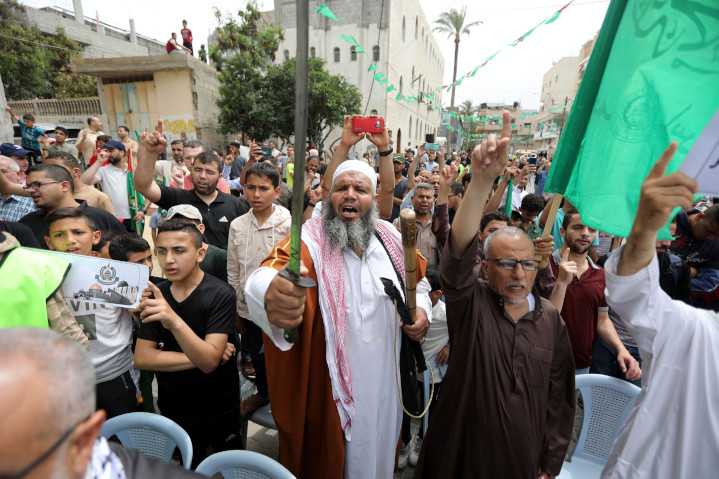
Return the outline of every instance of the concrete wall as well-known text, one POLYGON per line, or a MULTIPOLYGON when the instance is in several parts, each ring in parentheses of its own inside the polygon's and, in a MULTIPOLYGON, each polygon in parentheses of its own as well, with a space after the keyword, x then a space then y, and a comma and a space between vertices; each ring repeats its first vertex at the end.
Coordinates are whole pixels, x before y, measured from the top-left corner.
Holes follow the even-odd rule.
POLYGON ((4 110, 7 105, 2 79, 0 76, 0 142, 4 143, 7 142, 13 142, 14 132, 13 134, 12 120, 9 114, 4 110))
POLYGON ((571 101, 574 97, 575 80, 577 72, 577 66, 579 61, 579 57, 563 57, 552 66, 543 77, 541 100, 543 105, 542 110, 543 111, 565 104, 565 97, 571 101))
POLYGON ((76 22, 71 13, 64 13, 57 10, 49 11, 25 7, 28 20, 30 24, 35 26, 44 33, 55 34, 57 28, 61 26, 69 37, 83 45, 83 58, 102 58, 123 56, 154 55, 165 53, 164 43, 154 41, 140 37, 136 43, 131 42, 130 32, 101 27, 98 33, 98 25, 76 22))

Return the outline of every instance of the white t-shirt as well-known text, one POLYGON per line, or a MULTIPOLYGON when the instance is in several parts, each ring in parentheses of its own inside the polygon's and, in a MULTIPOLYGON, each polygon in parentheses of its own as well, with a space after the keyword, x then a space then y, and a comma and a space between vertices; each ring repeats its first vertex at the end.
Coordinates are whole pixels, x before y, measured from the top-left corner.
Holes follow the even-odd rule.
POLYGON ((75 318, 78 324, 88 338, 91 359, 96 375, 96 383, 100 383, 114 379, 131 369, 134 363, 134 358, 132 350, 132 317, 128 310, 123 308, 106 306, 102 304, 71 300, 67 300, 68 308, 75 318))
MULTIPOLYGON (((431 322, 425 338, 421 345, 425 359, 429 361, 434 356, 438 354, 449 342, 449 336, 447 324, 446 310, 446 306, 444 302, 440 300, 432 307, 432 313, 431 322)), ((441 382, 443 374, 446 370, 446 365, 441 372, 439 367, 437 366, 435 361, 430 361, 433 369, 435 383, 441 382)))
POLYGON ((127 169, 122 170, 110 164, 102 167, 98 171, 96 175, 102 182, 103 191, 109 196, 113 204, 115 214, 118 219, 131 219, 130 214, 128 198, 127 181, 127 169))

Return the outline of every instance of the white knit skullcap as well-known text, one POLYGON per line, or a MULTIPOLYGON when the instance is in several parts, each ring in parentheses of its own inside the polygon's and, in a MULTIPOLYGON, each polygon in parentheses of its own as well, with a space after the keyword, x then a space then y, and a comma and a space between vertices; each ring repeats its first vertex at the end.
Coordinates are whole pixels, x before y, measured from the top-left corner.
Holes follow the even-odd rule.
POLYGON ((334 173, 331 187, 333 190, 335 181, 341 174, 349 172, 357 172, 366 176, 370 179, 373 195, 376 195, 377 177, 373 168, 363 161, 355 160, 347 160, 341 163, 334 173))

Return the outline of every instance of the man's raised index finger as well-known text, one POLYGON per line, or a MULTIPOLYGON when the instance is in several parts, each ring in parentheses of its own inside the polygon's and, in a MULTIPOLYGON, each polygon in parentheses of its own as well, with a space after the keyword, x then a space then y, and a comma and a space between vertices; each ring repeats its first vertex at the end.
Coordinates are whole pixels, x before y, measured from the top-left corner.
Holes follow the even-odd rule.
POLYGON ((511 120, 511 116, 508 110, 503 110, 503 123, 501 133, 501 138, 511 138, 512 128, 511 120))
POLYGON ((161 136, 163 133, 163 123, 161 119, 158 119, 157 130, 160 134, 161 136))
POLYGON ((678 144, 676 141, 672 141, 662 154, 659 159, 652 168, 647 178, 658 178, 662 177, 665 173, 668 165, 671 161, 678 148, 678 144))

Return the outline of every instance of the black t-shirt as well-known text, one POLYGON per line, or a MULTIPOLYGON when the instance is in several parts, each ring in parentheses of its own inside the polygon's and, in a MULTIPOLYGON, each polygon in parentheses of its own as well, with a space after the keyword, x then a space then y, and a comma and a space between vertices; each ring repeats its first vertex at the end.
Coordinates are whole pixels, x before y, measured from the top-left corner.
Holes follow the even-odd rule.
MULTIPOLYGON (((21 246, 32 248, 38 248, 42 247, 38 243, 33 233, 30 228, 22 224, 16 222, 0 221, 0 231, 9 233, 17 239, 21 246)), ((43 245, 46 245, 43 240, 43 245)))
POLYGON ((217 197, 209 206, 192 190, 186 190, 159 185, 161 192, 161 198, 156 204, 166 210, 175 205, 188 204, 195 206, 202 214, 205 227, 205 236, 207 243, 226 250, 228 242, 230 223, 236 218, 246 213, 248 209, 239 198, 217 191, 217 197))
MULTIPOLYGON (((116 230, 122 233, 127 233, 126 229, 118 220, 115 216, 105 210, 89 206, 86 201, 78 202, 78 207, 84 211, 93 222, 97 230, 110 229, 116 230)), ((31 229, 37 240, 41 248, 48 249, 44 239, 48 234, 45 220, 46 216, 46 210, 40 209, 26 215, 19 220, 19 223, 26 225, 31 229)))
MULTIPOLYGON (((406 190, 408 178, 404 177, 395 185, 393 196, 395 198, 402 199, 406 190)), ((391 222, 395 220, 395 219, 399 217, 400 210, 400 206, 393 204, 392 215, 389 220, 391 222)))
MULTIPOLYGON (((186 422, 198 422, 228 413, 238 405, 239 389, 239 379, 236 361, 230 360, 207 375, 197 368, 174 372, 156 372, 158 383, 158 404, 163 414, 171 418, 175 417, 186 422)), ((234 334, 234 323, 236 304, 236 295, 234 289, 226 283, 208 274, 204 274, 203 280, 185 300, 178 304, 170 292, 171 281, 164 281, 157 285, 170 306, 179 315, 198 337, 204 339, 207 334, 225 333, 231 341, 234 334)), ((163 351, 183 352, 171 331, 163 327, 160 321, 149 323, 142 323, 138 333, 138 338, 163 344, 163 351)))

